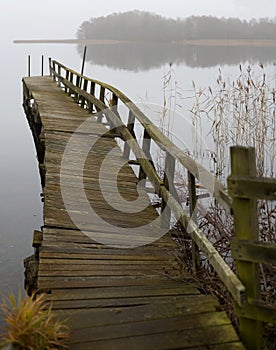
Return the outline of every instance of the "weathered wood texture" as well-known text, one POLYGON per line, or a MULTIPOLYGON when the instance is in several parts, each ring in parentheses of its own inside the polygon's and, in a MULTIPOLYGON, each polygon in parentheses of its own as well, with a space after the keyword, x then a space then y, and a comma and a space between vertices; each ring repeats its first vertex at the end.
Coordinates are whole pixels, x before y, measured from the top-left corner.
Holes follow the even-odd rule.
POLYGON ((222 258, 213 245, 195 223, 196 219, 196 202, 192 197, 199 199, 195 187, 196 183, 207 191, 206 195, 211 195, 229 212, 232 200, 224 189, 224 185, 213 175, 172 143, 127 96, 117 89, 103 82, 85 77, 56 61, 50 59, 50 71, 53 78, 78 104, 92 112, 97 112, 97 120, 102 123, 105 119, 110 128, 109 136, 117 135, 124 144, 124 157, 128 159, 131 155, 129 164, 135 164, 139 166, 139 180, 150 182, 151 186, 150 190, 157 194, 161 203, 161 223, 163 228, 168 228, 172 220, 177 220, 186 236, 188 235, 192 241, 193 249, 193 264, 195 272, 200 266, 200 256, 206 257, 230 293, 232 297, 239 306, 243 305, 246 299, 244 286, 222 258), (188 187, 190 195, 190 216, 183 207, 187 203, 181 202, 174 184, 175 164, 181 165, 183 171, 188 171, 188 177, 194 181, 188 181, 188 187), (156 147, 164 156, 165 161, 162 167, 159 161, 152 157, 152 151, 156 152, 156 147), (124 107, 127 111, 128 122, 124 124, 121 111, 118 106, 124 107), (142 132, 141 137, 138 130, 137 124, 142 132), (154 143, 155 150, 150 149, 154 143))
POLYGON ((239 278, 246 287, 247 300, 247 304, 241 308, 237 306, 235 311, 239 316, 240 332, 241 338, 248 349, 257 350, 262 349, 262 334, 263 322, 276 324, 276 303, 270 304, 265 300, 261 300, 261 290, 260 263, 269 264, 275 264, 276 260, 275 256, 276 250, 276 246, 275 242, 260 242, 257 204, 257 199, 276 200, 276 179, 268 178, 258 178, 256 174, 256 162, 255 149, 251 147, 233 146, 231 149, 231 173, 228 179, 228 185, 229 193, 233 199, 232 205, 234 214, 235 232, 235 237, 231 244, 233 256, 236 260, 237 272, 239 278))
MULTIPOLYGON (((112 201, 116 202, 113 185, 110 179, 114 165, 123 157, 113 138, 101 137, 97 142, 96 148, 88 153, 83 172, 83 177, 79 179, 79 150, 90 140, 104 133, 104 126, 95 120, 92 131, 82 132, 79 138, 79 147, 71 148, 71 162, 61 165, 65 148, 70 138, 82 122, 90 116, 89 112, 81 108, 54 83, 50 77, 24 78, 24 97, 30 102, 32 97, 34 105, 30 106, 24 101, 25 111, 35 131, 35 121, 41 122, 40 138, 45 144, 45 154, 44 161, 45 171, 43 240, 35 243, 40 245, 39 260, 38 285, 39 291, 48 291, 47 297, 58 317, 67 319, 71 330, 70 349, 142 350, 165 349, 244 349, 237 336, 229 320, 214 297, 200 294, 198 286, 186 276, 181 274, 175 254, 176 247, 168 232, 164 237, 155 240, 151 243, 133 248, 113 247, 112 244, 124 246, 125 241, 138 245, 147 238, 158 237, 158 225, 153 223, 150 231, 147 225, 157 218, 158 214, 150 204, 146 191, 140 191, 140 196, 149 203, 142 212, 124 214, 117 211, 104 200, 99 187, 99 171, 103 160, 110 149, 115 150, 110 161, 101 176, 112 201), (96 215, 86 222, 87 216, 82 211, 83 203, 79 202, 79 219, 83 219, 84 234, 72 220, 64 204, 63 195, 65 190, 66 199, 75 203, 83 187, 87 200, 93 208, 96 215), (137 234, 130 237, 123 233, 113 237, 121 227, 137 228, 137 234), (99 243, 95 237, 106 241, 107 245, 99 243), (96 216, 100 216, 105 220, 98 220, 96 216), (37 116, 36 120, 32 116, 33 112, 37 116)), ((137 178, 129 166, 124 166, 118 175, 117 184, 121 196, 131 203, 137 198, 137 178)))

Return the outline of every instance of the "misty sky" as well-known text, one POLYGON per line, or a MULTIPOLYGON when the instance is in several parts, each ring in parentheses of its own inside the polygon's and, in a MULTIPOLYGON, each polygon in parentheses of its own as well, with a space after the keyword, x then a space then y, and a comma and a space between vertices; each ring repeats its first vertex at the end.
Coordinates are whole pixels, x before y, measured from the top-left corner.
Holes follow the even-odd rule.
POLYGON ((219 17, 236 17, 247 19, 265 17, 276 17, 276 2, 269 0, 228 0, 224 1, 218 0, 163 0, 159 1, 139 0, 80 0, 76 1, 60 0, 8 0, 6 1, 1 1, 0 10, 0 21, 2 29, 2 35, 9 34, 13 39, 50 38, 57 38, 74 37, 77 29, 82 22, 92 17, 104 16, 114 12, 122 12, 136 9, 154 12, 167 17, 187 17, 193 15, 213 15, 219 17), (4 27, 6 29, 3 34, 4 27))

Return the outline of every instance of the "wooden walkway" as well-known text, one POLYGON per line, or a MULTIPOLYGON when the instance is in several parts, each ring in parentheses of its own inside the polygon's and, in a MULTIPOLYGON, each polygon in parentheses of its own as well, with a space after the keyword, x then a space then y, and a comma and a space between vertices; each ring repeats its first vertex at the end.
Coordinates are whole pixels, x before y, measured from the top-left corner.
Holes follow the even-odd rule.
MULTIPOLYGON (((113 138, 106 134, 105 126, 92 119, 87 130, 82 128, 76 131, 91 115, 79 106, 55 84, 49 76, 24 78, 24 95, 35 101, 26 113, 31 126, 45 144, 44 166, 40 168, 45 172, 43 240, 39 252, 38 291, 47 291, 49 299, 57 316, 68 319, 68 323, 71 330, 70 349, 121 350, 194 349, 244 349, 237 336, 229 320, 214 297, 201 294, 198 286, 190 282, 188 276, 180 275, 177 257, 177 246, 171 238, 171 231, 159 239, 157 212, 151 205, 147 193, 140 191, 139 195, 148 203, 148 207, 137 213, 123 213, 113 208, 112 204, 116 205, 116 190, 113 186, 112 176, 117 163, 121 161, 122 155, 113 138), (94 142, 93 149, 88 152, 81 179, 79 168, 83 147, 94 142), (94 210, 87 215, 81 192, 86 194, 86 199, 94 210), (114 150, 108 163, 103 167, 103 161, 110 150, 114 150), (76 142, 69 150, 67 148, 73 134, 77 135, 76 142), (108 202, 101 192, 103 185, 110 195, 108 202), (70 155, 70 162, 63 159, 67 150, 70 155), (153 243, 137 246, 145 241, 153 243), (132 235, 126 235, 127 228, 132 235), (100 176, 103 184, 98 184, 100 176)), ((130 166, 125 165, 118 175, 117 188, 121 196, 132 205, 138 197, 137 186, 137 178, 130 166)))

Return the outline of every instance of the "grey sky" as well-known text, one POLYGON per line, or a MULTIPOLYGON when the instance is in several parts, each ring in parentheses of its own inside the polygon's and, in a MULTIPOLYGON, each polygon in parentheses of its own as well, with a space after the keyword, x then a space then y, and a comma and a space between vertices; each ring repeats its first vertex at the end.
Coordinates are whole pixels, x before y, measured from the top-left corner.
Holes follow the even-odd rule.
POLYGON ((265 17, 276 17, 276 2, 269 0, 229 0, 225 1, 219 0, 163 0, 159 1, 139 0, 79 0, 75 1, 61 0, 10 0, 1 2, 0 13, 1 26, 9 27, 15 39, 26 38, 73 37, 78 27, 83 21, 93 17, 103 16, 115 12, 122 12, 136 9, 149 11, 161 14, 167 17, 187 17, 193 15, 213 15, 219 17, 237 17, 245 19, 265 17))

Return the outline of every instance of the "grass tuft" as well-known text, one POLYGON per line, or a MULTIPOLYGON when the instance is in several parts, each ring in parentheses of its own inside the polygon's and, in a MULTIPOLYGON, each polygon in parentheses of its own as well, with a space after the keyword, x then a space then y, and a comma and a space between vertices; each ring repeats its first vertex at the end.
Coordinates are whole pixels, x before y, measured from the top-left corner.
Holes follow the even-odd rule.
POLYGON ((0 346, 5 346, 12 345, 16 349, 23 350, 45 350, 62 349, 67 348, 66 342, 69 336, 69 332, 67 326, 58 320, 54 318, 51 308, 44 306, 46 306, 43 293, 35 298, 34 294, 30 297, 27 296, 23 298, 20 291, 16 300, 15 294, 11 294, 8 298, 4 300, 0 306, 6 326, 5 327, 5 332, 1 337, 1 341, 0 346))

